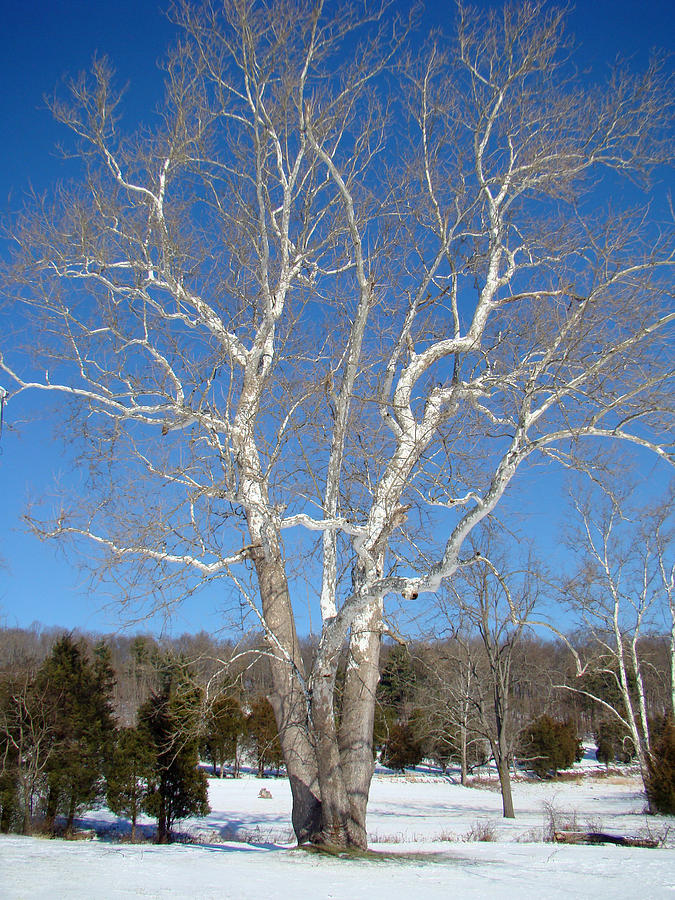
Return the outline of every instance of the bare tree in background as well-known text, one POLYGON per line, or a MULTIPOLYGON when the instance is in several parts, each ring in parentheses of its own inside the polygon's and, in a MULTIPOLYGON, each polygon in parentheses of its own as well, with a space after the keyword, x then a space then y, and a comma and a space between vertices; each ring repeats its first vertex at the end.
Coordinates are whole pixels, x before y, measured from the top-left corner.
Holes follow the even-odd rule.
POLYGON ((609 713, 612 720, 620 723, 632 740, 645 788, 652 758, 653 743, 645 683, 645 666, 640 647, 641 641, 653 630, 662 626, 664 618, 669 618, 672 607, 672 507, 660 503, 650 514, 645 510, 633 511, 634 519, 630 520, 628 511, 615 495, 602 497, 586 494, 575 501, 581 525, 580 533, 575 543, 579 560, 579 572, 565 584, 565 592, 581 620, 585 649, 574 653, 579 684, 566 687, 589 698, 609 713), (590 672, 600 675, 615 688, 616 701, 598 694, 582 677, 590 672))
POLYGON ((669 631, 670 695, 670 708, 669 713, 671 720, 675 722, 675 561, 673 551, 673 528, 672 524, 673 494, 672 489, 666 501, 660 505, 652 515, 647 517, 646 529, 649 536, 651 548, 657 562, 659 585, 657 589, 666 603, 666 620, 669 631))
MULTIPOLYGON (((513 690, 515 681, 525 681, 525 673, 518 667, 520 644, 527 630, 538 597, 537 580, 530 566, 519 572, 514 571, 515 557, 509 570, 503 548, 498 550, 495 538, 483 533, 483 542, 490 559, 484 559, 481 553, 475 551, 473 562, 465 566, 451 584, 448 600, 442 604, 442 614, 448 621, 457 623, 456 641, 462 652, 462 670, 467 672, 466 709, 472 730, 483 737, 489 744, 499 777, 504 817, 515 818, 511 787, 510 769, 521 724, 514 714, 513 690)), ((474 533, 473 540, 477 540, 480 534, 474 533)))
POLYGON ((472 642, 466 641, 455 623, 452 631, 457 630, 457 635, 440 644, 441 650, 430 655, 427 664, 427 677, 423 684, 423 695, 419 699, 418 704, 422 712, 426 734, 433 748, 432 757, 440 756, 444 766, 445 760, 458 757, 460 766, 460 781, 463 786, 467 784, 471 761, 479 760, 481 765, 485 760, 483 752, 484 740, 476 735, 472 697, 475 668, 471 661, 475 658, 472 642))
POLYGON ((576 466, 587 438, 620 440, 648 448, 667 460, 667 329, 673 319, 664 291, 673 263, 672 233, 641 208, 608 208, 607 197, 626 177, 648 194, 645 176, 668 159, 672 90, 657 63, 638 76, 617 69, 607 84, 585 87, 569 63, 562 13, 533 4, 484 13, 459 6, 454 38, 434 37, 419 53, 408 27, 383 6, 231 0, 218 7, 177 5, 173 12, 183 36, 166 63, 166 100, 152 130, 128 139, 121 128, 121 99, 103 60, 71 85, 71 98, 53 102, 54 114, 74 133, 83 177, 36 204, 14 228, 15 259, 3 282, 13 317, 20 306, 34 356, 23 356, 11 328, 0 364, 8 394, 6 417, 27 391, 69 400, 74 434, 86 449, 90 484, 81 503, 65 504, 53 522, 32 520, 39 534, 90 539, 118 580, 120 566, 141 595, 149 583, 168 603, 211 581, 236 590, 264 630, 273 673, 273 704, 293 794, 293 823, 298 840, 366 846, 365 813, 373 767, 372 727, 385 596, 402 595, 410 607, 457 572, 467 537, 493 510, 530 456, 576 466), (311 670, 304 665, 296 631, 300 568, 321 608, 321 639, 311 670), (346 641, 349 659, 340 710, 336 709, 336 671, 346 641))
POLYGON ((6 772, 15 778, 18 786, 18 800, 22 818, 21 833, 31 834, 35 804, 38 793, 46 787, 47 771, 54 748, 54 731, 51 701, 46 690, 40 690, 34 683, 32 674, 24 673, 12 680, 8 679, 1 685, 0 704, 0 773, 6 772))

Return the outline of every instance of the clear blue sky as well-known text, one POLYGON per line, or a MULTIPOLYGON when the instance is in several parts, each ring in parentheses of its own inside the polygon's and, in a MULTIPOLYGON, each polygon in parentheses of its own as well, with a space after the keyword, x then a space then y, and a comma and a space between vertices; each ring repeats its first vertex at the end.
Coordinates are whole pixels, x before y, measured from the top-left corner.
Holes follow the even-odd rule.
MULTIPOLYGON (((52 91, 64 75, 86 69, 94 53, 109 56, 121 80, 130 82, 127 102, 128 122, 142 121, 162 97, 161 76, 155 64, 176 32, 153 0, 2 0, 3 37, 0 58, 0 208, 3 216, 21 206, 22 197, 32 184, 39 192, 65 173, 53 148, 63 135, 44 106, 43 95, 52 91)), ((55 544, 43 544, 24 532, 20 516, 31 497, 43 498, 61 475, 71 480, 69 458, 52 438, 42 407, 24 403, 7 411, 13 423, 18 416, 28 421, 17 431, 5 428, 0 444, 0 556, 6 565, 0 569, 0 624, 26 626, 36 620, 46 624, 108 631, 117 621, 117 611, 100 609, 110 597, 88 595, 84 581, 55 544)), ((672 4, 662 0, 584 0, 572 12, 568 25, 582 47, 582 58, 589 67, 603 67, 619 54, 633 58, 638 65, 645 62, 651 47, 672 48, 674 34, 672 4)), ((541 506, 532 527, 549 545, 555 545, 561 480, 540 474, 531 495, 546 496, 548 504, 541 506)), ((216 627, 215 597, 191 600, 171 625, 174 632, 216 627)), ((426 16, 430 24, 440 25, 454 8, 453 2, 428 2, 426 16)))

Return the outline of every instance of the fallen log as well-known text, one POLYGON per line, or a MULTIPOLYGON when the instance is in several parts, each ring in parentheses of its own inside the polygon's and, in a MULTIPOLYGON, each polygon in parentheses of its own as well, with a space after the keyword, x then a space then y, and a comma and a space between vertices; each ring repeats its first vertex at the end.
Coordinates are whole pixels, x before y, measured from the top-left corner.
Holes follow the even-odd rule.
POLYGON ((555 831, 553 835, 554 842, 568 844, 603 844, 607 843, 622 846, 654 849, 660 844, 657 840, 649 838, 629 837, 614 835, 602 832, 560 831, 555 831))

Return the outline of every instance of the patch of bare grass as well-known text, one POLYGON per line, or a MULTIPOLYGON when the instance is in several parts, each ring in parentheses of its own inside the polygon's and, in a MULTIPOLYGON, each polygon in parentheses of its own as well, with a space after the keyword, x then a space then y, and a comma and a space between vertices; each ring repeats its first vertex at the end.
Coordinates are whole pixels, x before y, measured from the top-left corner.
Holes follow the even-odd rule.
POLYGON ((388 833, 380 833, 376 832, 368 835, 368 844, 400 844, 409 842, 411 839, 406 837, 402 832, 388 833))

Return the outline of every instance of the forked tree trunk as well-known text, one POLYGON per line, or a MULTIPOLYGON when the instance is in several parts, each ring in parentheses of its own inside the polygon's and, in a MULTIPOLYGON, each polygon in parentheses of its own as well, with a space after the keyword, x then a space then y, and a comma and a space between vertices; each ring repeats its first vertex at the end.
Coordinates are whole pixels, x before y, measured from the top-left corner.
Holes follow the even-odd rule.
POLYGON ((376 688, 379 678, 379 660, 381 624, 381 603, 376 603, 355 620, 352 627, 339 730, 336 725, 334 690, 338 656, 322 658, 313 678, 311 735, 315 744, 321 797, 321 833, 314 838, 316 842, 332 846, 367 849, 366 810, 374 766, 372 739, 376 688))
POLYGON ((355 621, 352 629, 339 735, 336 723, 334 697, 337 654, 322 661, 313 678, 310 719, 309 699, 302 686, 305 675, 293 619, 287 582, 280 554, 270 553, 270 546, 256 554, 255 561, 266 624, 269 628, 268 645, 272 653, 271 664, 274 689, 269 698, 274 710, 292 793, 292 822, 297 841, 363 848, 367 845, 365 822, 367 801, 374 767, 372 744, 375 692, 379 678, 381 602, 376 603, 355 621))
POLYGON ((322 829, 321 798, 315 749, 309 739, 305 699, 300 689, 294 682, 288 671, 288 665, 273 659, 272 664, 274 691, 269 698, 275 713, 282 748, 292 794, 292 825, 299 844, 314 840, 322 829))
POLYGON ((347 847, 350 843, 348 826, 350 814, 346 782, 339 750, 334 701, 337 664, 337 654, 318 660, 312 681, 312 699, 311 734, 315 744, 321 800, 321 833, 315 836, 314 841, 335 847, 347 847))

